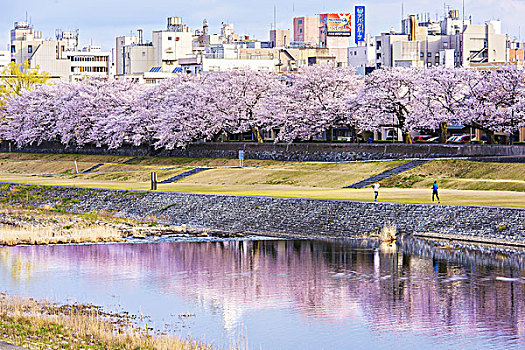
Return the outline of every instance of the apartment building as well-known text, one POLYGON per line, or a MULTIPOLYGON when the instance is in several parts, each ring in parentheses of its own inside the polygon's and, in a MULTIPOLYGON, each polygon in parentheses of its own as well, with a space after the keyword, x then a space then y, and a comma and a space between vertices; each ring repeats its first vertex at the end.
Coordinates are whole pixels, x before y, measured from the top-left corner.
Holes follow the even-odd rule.
POLYGON ((501 33, 501 21, 492 21, 482 24, 472 24, 470 19, 460 19, 458 10, 450 10, 446 18, 439 21, 431 21, 429 17, 411 15, 402 21, 401 32, 397 33, 393 30, 375 37, 375 44, 349 49, 348 64, 371 68, 390 67, 432 67, 436 66, 451 67, 470 67, 480 64, 509 62, 508 41, 507 36, 501 33), (373 51, 375 51, 375 62, 358 60, 355 56, 370 58, 373 51))
POLYGON ((55 39, 43 39, 41 31, 37 31, 27 22, 16 22, 11 32, 10 55, 12 61, 18 64, 28 60, 32 69, 38 66, 40 70, 49 73, 52 80, 70 81, 75 81, 87 77, 105 77, 109 75, 109 68, 111 64, 111 54, 108 52, 103 52, 99 46, 90 46, 78 51, 78 31, 67 31, 57 30, 55 34, 55 39))
POLYGON ((290 30, 288 29, 285 30, 281 29, 274 29, 270 30, 270 39, 271 47, 275 48, 276 47, 288 47, 290 44, 290 30))
POLYGON ((11 56, 9 51, 0 51, 0 73, 4 70, 6 66, 8 66, 11 60, 11 56))
POLYGON ((305 16, 294 18, 294 43, 300 43, 306 46, 310 46, 315 47, 319 46, 319 40, 320 30, 321 24, 319 16, 305 16))

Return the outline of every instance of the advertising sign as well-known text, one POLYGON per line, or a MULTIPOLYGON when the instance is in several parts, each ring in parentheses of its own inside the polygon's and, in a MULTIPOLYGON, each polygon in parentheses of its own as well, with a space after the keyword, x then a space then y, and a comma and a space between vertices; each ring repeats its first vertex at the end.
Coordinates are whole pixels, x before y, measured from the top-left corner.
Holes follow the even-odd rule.
POLYGON ((321 25, 325 27, 327 36, 352 36, 352 14, 320 14, 321 25))
POLYGON ((360 42, 365 41, 365 6, 356 6, 355 9, 355 43, 357 44, 360 42))

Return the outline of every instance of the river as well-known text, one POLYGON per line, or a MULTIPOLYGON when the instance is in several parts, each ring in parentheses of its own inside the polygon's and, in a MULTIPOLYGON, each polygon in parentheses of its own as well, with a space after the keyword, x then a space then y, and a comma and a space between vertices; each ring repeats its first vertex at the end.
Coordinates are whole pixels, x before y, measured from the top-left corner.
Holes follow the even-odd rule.
POLYGON ((226 347, 238 345, 251 349, 425 349, 525 349, 525 272, 523 252, 504 249, 440 247, 416 239, 393 247, 350 240, 254 240, 237 241, 165 242, 89 245, 0 247, 0 288, 12 294, 65 302, 93 303, 114 311, 122 311, 149 316, 148 326, 226 347))

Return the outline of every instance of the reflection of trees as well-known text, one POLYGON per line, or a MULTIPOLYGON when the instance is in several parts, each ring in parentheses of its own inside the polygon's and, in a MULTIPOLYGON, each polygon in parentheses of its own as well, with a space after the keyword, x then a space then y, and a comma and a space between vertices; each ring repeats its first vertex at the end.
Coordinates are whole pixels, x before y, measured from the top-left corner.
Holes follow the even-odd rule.
POLYGON ((11 259, 10 254, 13 248, 0 247, 0 268, 5 271, 6 271, 8 275, 13 281, 30 280, 34 278, 33 275, 36 269, 35 268, 32 261, 27 259, 11 259))
POLYGON ((455 251, 448 252, 415 242, 401 249, 393 247, 374 250, 347 242, 275 241, 241 241, 235 242, 74 246, 30 247, 14 249, 6 259, 8 264, 30 263, 34 266, 69 266, 85 270, 94 283, 109 283, 116 276, 124 275, 138 282, 136 288, 149 288, 165 294, 176 293, 191 301, 197 301, 222 313, 226 329, 235 325, 245 312, 274 308, 294 309, 306 318, 316 318, 322 321, 340 321, 363 316, 371 328, 377 332, 396 330, 419 330, 437 336, 467 333, 475 325, 496 335, 500 332, 522 336, 525 323, 525 290, 520 282, 495 280, 496 276, 521 276, 521 269, 512 264, 492 264, 488 253, 470 251, 463 257, 455 251))

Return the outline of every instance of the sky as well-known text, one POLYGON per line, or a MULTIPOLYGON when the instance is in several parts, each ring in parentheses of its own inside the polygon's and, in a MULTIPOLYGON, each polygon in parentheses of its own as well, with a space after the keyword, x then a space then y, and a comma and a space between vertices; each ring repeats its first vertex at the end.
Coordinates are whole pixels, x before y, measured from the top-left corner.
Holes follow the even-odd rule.
MULTIPOLYGON (((268 40, 270 28, 274 20, 274 4, 277 10, 277 28, 293 30, 293 16, 312 15, 323 12, 353 12, 353 5, 364 4, 367 8, 367 33, 373 35, 389 31, 392 27, 400 31, 401 10, 403 2, 404 14, 430 13, 432 19, 443 16, 445 6, 461 10, 462 0, 448 0, 445 4, 439 1, 421 0, 388 1, 384 0, 372 0, 357 2, 334 0, 274 0, 270 1, 248 0, 48 0, 30 0, 18 1, 0 0, 0 50, 7 50, 10 38, 10 32, 15 21, 24 21, 27 15, 36 30, 41 30, 44 38, 53 38, 56 29, 68 30, 79 29, 80 37, 80 47, 93 43, 109 51, 114 45, 116 36, 128 35, 140 28, 144 30, 145 40, 151 39, 151 31, 166 28, 166 17, 171 16, 182 16, 184 22, 193 30, 201 28, 203 19, 208 19, 212 32, 220 32, 221 22, 234 23, 236 33, 249 35, 260 40, 268 40)), ((525 0, 465 0, 465 9, 466 17, 472 16, 473 23, 482 23, 488 20, 497 19, 502 20, 502 31, 513 37, 525 39, 525 0), (523 28, 519 27, 523 21, 523 28)))

